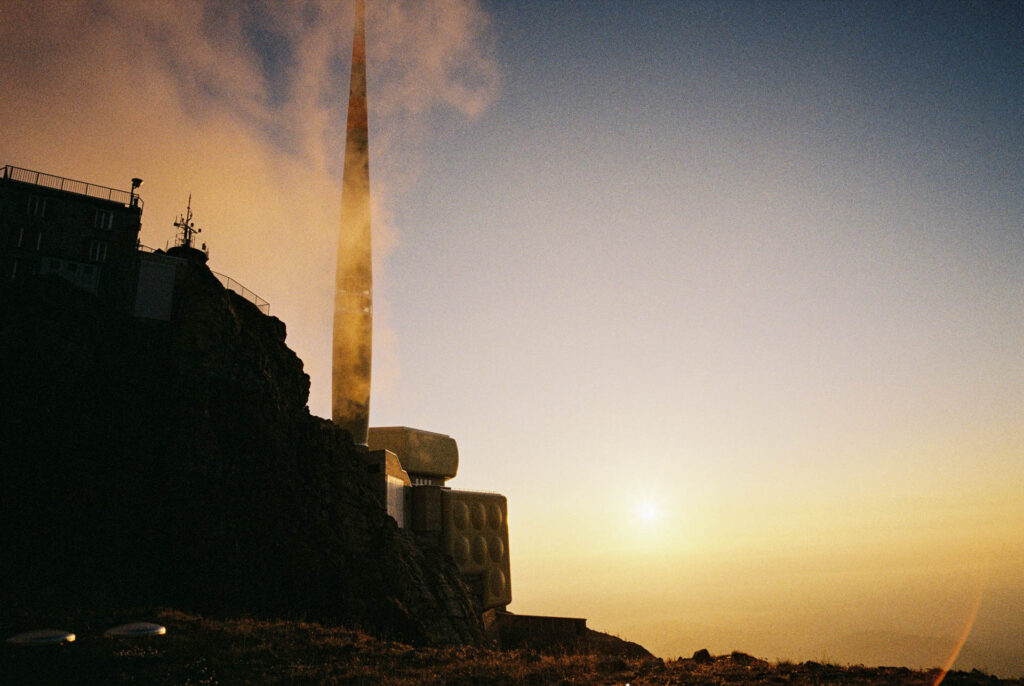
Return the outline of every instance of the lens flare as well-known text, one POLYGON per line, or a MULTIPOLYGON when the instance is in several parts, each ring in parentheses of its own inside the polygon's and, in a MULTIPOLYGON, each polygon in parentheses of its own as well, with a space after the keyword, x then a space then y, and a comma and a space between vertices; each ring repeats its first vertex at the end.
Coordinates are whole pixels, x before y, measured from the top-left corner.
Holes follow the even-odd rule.
POLYGON ((987 584, 988 578, 987 573, 980 584, 965 626, 950 656, 943 666, 938 676, 932 686, 940 686, 960 654, 969 636, 978 615, 980 607, 987 584))

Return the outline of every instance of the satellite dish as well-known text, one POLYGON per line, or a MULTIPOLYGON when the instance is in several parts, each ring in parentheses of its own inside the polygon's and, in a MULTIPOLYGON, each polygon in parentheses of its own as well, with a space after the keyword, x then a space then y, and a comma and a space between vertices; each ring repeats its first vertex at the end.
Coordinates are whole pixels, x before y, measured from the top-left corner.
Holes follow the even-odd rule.
POLYGON ((69 643, 76 641, 76 634, 67 631, 51 629, 45 629, 21 633, 7 639, 6 643, 25 645, 51 645, 69 643))
POLYGON ((140 637, 166 635, 166 627, 158 624, 146 622, 138 622, 121 625, 111 628, 104 632, 104 636, 109 637, 140 637))

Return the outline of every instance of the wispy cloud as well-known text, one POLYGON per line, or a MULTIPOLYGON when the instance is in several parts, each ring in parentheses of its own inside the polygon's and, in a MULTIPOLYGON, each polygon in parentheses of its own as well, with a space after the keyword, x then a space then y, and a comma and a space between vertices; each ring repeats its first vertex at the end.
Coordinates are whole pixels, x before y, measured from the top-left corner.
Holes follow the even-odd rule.
MULTIPOLYGON (((313 408, 325 413, 329 380, 330 322, 352 28, 352 4, 333 1, 224 3, 214 0, 126 3, 115 0, 35 3, 16 0, 0 4, 0 126, 0 161, 115 186, 136 175, 146 178, 143 241, 159 248, 174 234, 170 224, 191 190, 198 219, 212 248, 212 267, 228 272, 262 295, 291 327, 290 339, 313 378, 313 408)), ((406 179, 415 175, 415 154, 403 155, 429 132, 422 119, 427 113, 461 117, 476 117, 497 97, 500 71, 492 55, 488 17, 474 0, 371 2, 367 26, 376 262, 397 239, 390 208, 401 202, 406 179)), ((379 359, 398 359, 395 351, 380 350, 379 359)))

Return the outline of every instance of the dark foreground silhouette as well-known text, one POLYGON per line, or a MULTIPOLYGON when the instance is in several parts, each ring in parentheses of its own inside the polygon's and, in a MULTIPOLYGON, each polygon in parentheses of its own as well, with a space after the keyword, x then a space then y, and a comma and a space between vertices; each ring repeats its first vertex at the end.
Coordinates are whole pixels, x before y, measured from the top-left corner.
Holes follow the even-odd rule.
POLYGON ((450 557, 398 528, 367 483, 366 468, 347 433, 307 411, 309 380, 298 357, 285 345, 286 325, 222 286, 204 265, 193 265, 179 274, 170 322, 135 319, 54 276, 0 283, 0 620, 25 622, 66 612, 168 606, 204 615, 300 617, 364 629, 378 636, 419 644, 472 644, 483 640, 478 613, 450 557))
MULTIPOLYGON (((0 644, 0 672, 4 684, 369 684, 398 685, 429 684, 832 684, 861 685, 901 684, 931 686, 942 676, 940 670, 917 671, 896 667, 841 666, 811 662, 771 664, 740 652, 715 657, 701 650, 691 658, 666 661, 648 656, 640 657, 630 644, 601 641, 599 636, 588 645, 543 652, 532 650, 497 650, 484 647, 414 647, 403 643, 383 641, 358 631, 294 621, 263 621, 252 619, 210 619, 169 610, 156 610, 150 616, 128 618, 154 620, 168 627, 166 636, 138 639, 105 639, 103 618, 87 619, 67 628, 76 632, 79 638, 71 645, 31 647, 0 644)), ((1024 680, 1000 680, 977 671, 948 673, 943 683, 951 685, 1022 685, 1024 680)), ((110 625, 125 618, 109 619, 110 625)))

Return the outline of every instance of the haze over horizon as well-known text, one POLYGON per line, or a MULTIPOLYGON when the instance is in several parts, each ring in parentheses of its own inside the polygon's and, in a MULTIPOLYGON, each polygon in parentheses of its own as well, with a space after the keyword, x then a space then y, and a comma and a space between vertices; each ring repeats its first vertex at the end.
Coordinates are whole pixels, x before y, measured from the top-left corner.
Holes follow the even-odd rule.
MULTIPOLYGON (((452 435, 461 447, 456 488, 498 491, 509 497, 513 612, 586 616, 590 626, 637 641, 663 657, 739 649, 765 658, 939 666, 971 627, 956 667, 1024 677, 1024 280, 1024 6, 1019 3, 816 3, 367 1, 367 45, 376 304, 371 425, 408 425, 452 435)), ((0 3, 0 162, 120 188, 143 177, 143 244, 163 248, 189 195, 214 268, 266 298, 311 377, 310 410, 329 417, 331 322, 352 19, 349 2, 9 2, 0 3)))

